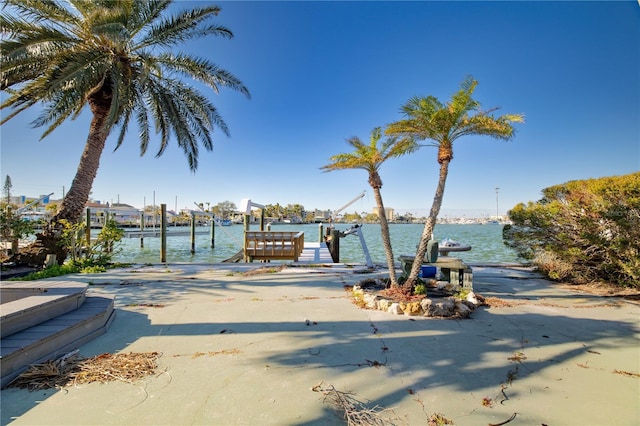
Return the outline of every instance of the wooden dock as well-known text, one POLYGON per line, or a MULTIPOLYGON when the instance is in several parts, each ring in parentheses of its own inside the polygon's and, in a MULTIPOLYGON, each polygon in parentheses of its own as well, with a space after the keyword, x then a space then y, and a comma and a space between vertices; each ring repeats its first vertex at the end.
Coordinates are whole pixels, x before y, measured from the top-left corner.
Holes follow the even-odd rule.
POLYGON ((326 243, 314 242, 305 242, 303 251, 299 258, 297 263, 306 263, 310 264, 317 263, 334 263, 326 243))
MULTIPOLYGON (((146 237, 156 238, 161 236, 161 229, 156 229, 154 230, 146 230, 142 231, 138 230, 134 231, 125 231, 123 237, 126 238, 148 238, 146 237)), ((191 230, 175 230, 173 231, 167 231, 166 233, 167 237, 178 236, 191 236, 191 230)), ((210 231, 204 231, 200 230, 195 232, 195 235, 210 235, 210 231)))

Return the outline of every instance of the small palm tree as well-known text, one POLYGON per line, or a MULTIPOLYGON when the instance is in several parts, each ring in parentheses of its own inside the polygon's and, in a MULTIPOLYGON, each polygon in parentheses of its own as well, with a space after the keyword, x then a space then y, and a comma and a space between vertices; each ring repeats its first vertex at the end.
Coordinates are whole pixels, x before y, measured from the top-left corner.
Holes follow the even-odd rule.
POLYGON ((190 9, 171 16, 164 16, 172 0, 92 0, 45 1, 39 0, 5 0, 0 20, 3 36, 0 46, 0 88, 9 95, 0 108, 12 107, 14 111, 2 118, 1 124, 38 103, 45 107, 33 126, 45 128, 42 139, 69 118, 75 119, 87 105, 92 114, 87 141, 73 182, 52 222, 53 226, 62 219, 73 223, 79 220, 89 196, 107 138, 116 127, 120 127, 115 149, 122 144, 131 120, 136 123, 139 131, 141 156, 147 152, 152 138, 150 128, 154 128, 160 136, 156 156, 161 156, 173 137, 186 155, 190 169, 196 172, 200 144, 209 151, 213 146, 211 134, 215 126, 228 135, 228 128, 215 107, 204 94, 180 80, 186 77, 203 84, 217 93, 220 87, 228 87, 249 96, 248 90, 236 77, 207 60, 174 50, 178 44, 207 36, 232 37, 231 30, 209 22, 221 10, 215 6, 190 9))
POLYGON ((460 89, 445 106, 434 96, 422 97, 414 97, 401 107, 401 111, 406 118, 389 125, 385 131, 389 135, 412 137, 418 140, 431 140, 430 145, 438 148, 437 160, 440 165, 439 179, 433 203, 421 237, 416 256, 409 277, 405 283, 405 287, 413 287, 417 281, 419 271, 441 207, 449 165, 453 157, 453 143, 460 137, 470 135, 485 135, 502 140, 511 140, 516 132, 511 123, 525 122, 522 114, 506 114, 495 118, 491 113, 496 109, 488 111, 480 111, 480 104, 471 97, 477 85, 477 81, 469 77, 463 81, 460 89))
POLYGON ((326 171, 349 169, 362 169, 367 171, 369 177, 368 181, 373 190, 380 219, 382 238, 388 265, 391 284, 394 287, 398 287, 388 223, 380 190, 382 186, 382 181, 378 170, 387 159, 404 155, 415 151, 419 146, 410 138, 402 138, 392 137, 388 138, 378 147, 382 134, 381 128, 377 127, 371 131, 370 143, 366 145, 357 137, 348 138, 346 142, 356 150, 352 153, 344 153, 335 155, 330 158, 330 163, 320 168, 326 171))

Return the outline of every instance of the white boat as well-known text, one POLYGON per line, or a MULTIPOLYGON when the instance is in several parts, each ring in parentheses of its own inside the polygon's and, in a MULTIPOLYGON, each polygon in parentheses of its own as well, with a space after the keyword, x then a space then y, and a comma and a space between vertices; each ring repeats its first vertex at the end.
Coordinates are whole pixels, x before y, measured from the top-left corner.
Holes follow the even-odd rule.
POLYGON ((449 248, 460 247, 463 245, 460 242, 453 240, 449 238, 445 238, 439 243, 439 247, 445 247, 449 248))
POLYGON ((473 248, 469 245, 463 244, 457 241, 453 240, 449 238, 444 238, 438 245, 438 250, 441 256, 447 256, 451 252, 455 252, 468 251, 473 248))

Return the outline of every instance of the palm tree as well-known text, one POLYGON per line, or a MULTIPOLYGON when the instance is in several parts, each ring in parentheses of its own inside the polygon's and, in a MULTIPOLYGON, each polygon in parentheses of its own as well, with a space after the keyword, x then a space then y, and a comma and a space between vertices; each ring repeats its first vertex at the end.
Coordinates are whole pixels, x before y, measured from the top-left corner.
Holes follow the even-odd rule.
POLYGON ((399 138, 395 137, 387 138, 379 147, 378 144, 382 136, 382 129, 378 127, 372 130, 369 145, 364 144, 358 137, 347 138, 347 143, 356 150, 352 153, 342 153, 330 157, 330 163, 320 168, 326 171, 349 169, 362 169, 368 172, 369 177, 368 181, 373 190, 380 219, 382 238, 388 265, 391 285, 398 288, 392 248, 390 239, 388 223, 380 190, 382 186, 382 181, 378 170, 387 159, 404 155, 415 151, 419 146, 410 138, 399 138))
POLYGON ((52 222, 53 227, 62 219, 74 223, 81 217, 93 183, 107 138, 116 127, 120 128, 115 150, 122 144, 131 121, 135 121, 139 131, 141 156, 146 153, 152 138, 150 128, 154 128, 160 136, 156 156, 162 155, 173 137, 185 153, 191 171, 196 172, 200 143, 207 151, 213 148, 211 133, 216 126, 228 135, 230 130, 206 95, 181 81, 185 76, 218 92, 220 87, 227 87, 249 96, 248 90, 239 79, 207 60, 173 50, 181 43, 211 35, 232 38, 231 30, 209 22, 221 10, 215 6, 190 9, 168 16, 164 16, 172 0, 92 0, 45 1, 39 0, 5 0, 0 20, 3 36, 0 46, 0 89, 9 94, 0 109, 10 107, 14 110, 2 119, 3 123, 36 104, 44 105, 41 115, 32 123, 35 127, 44 127, 43 139, 68 118, 75 119, 88 104, 92 116, 87 141, 73 182, 52 222))
POLYGON ((451 100, 445 105, 433 96, 411 98, 400 110, 406 118, 389 125, 386 130, 387 135, 412 137, 418 140, 431 140, 428 145, 438 147, 437 160, 440 166, 438 183, 432 206, 421 237, 416 256, 409 277, 405 283, 405 287, 413 287, 417 281, 419 270, 440 211, 444 193, 449 164, 453 158, 453 143, 460 137, 470 135, 484 135, 505 141, 513 138, 515 130, 511 123, 524 122, 524 116, 520 114, 507 114, 497 117, 492 116, 494 109, 482 112, 479 102, 471 98, 478 82, 469 76, 462 82, 460 90, 453 95, 451 100))

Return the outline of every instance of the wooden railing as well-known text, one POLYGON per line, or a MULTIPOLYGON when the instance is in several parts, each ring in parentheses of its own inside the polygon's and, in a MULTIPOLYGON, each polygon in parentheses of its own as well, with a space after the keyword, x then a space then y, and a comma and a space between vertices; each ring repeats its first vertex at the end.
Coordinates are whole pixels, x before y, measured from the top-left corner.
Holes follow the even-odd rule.
POLYGON ((254 260, 290 260, 297 261, 304 248, 304 232, 282 231, 245 231, 244 244, 244 254, 245 262, 251 262, 254 260))

